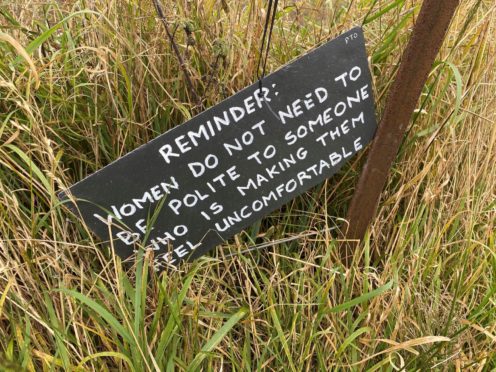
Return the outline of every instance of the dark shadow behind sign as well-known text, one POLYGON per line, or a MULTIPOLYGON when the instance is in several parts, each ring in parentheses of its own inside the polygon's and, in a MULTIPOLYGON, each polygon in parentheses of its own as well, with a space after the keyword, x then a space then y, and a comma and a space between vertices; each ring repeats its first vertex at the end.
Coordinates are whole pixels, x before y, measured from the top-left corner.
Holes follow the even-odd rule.
POLYGON ((264 78, 262 90, 255 83, 183 124, 161 135, 72 186, 68 192, 59 196, 65 201, 70 193, 77 204, 69 203, 70 208, 103 240, 112 240, 116 253, 123 258, 129 257, 139 244, 155 251, 157 269, 200 256, 241 230, 337 172, 345 162, 372 140, 376 127, 372 86, 362 29, 355 28, 312 51, 264 78))

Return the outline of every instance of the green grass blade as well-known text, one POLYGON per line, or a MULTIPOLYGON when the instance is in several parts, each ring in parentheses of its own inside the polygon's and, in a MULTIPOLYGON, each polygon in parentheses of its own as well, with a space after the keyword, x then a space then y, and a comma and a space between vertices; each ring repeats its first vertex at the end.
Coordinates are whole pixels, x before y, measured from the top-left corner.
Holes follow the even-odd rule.
POLYGON ((340 356, 347 348, 350 344, 352 344, 355 339, 364 333, 370 332, 372 328, 367 327, 363 327, 355 331, 349 336, 344 341, 339 348, 336 354, 336 357, 340 356))
POLYGON ((84 366, 88 361, 104 357, 110 357, 124 360, 127 364, 129 367, 131 371, 135 371, 134 365, 133 364, 131 360, 125 355, 121 353, 117 352, 97 352, 99 353, 92 354, 85 357, 80 361, 76 369, 77 370, 82 369, 80 370, 85 370, 84 366))
POLYGON ((292 371, 296 371, 296 369, 293 362, 291 357, 291 353, 283 330, 278 316, 276 311, 272 303, 271 302, 270 311, 271 317, 278 334, 278 338, 279 338, 281 342, 288 361, 289 367, 292 371))
POLYGON ((363 20, 363 25, 370 23, 379 18, 391 10, 397 7, 401 7, 405 1, 406 0, 396 0, 389 4, 379 11, 371 15, 367 15, 364 21, 363 20))
POLYGON ((369 301, 374 298, 386 292, 391 289, 393 285, 393 281, 391 281, 386 284, 372 291, 362 295, 342 304, 335 306, 328 310, 329 313, 334 313, 343 311, 362 303, 369 301))
POLYGON ((44 187, 46 191, 50 192, 52 189, 50 183, 44 174, 40 169, 27 154, 14 144, 9 144, 5 146, 18 155, 21 159, 28 167, 29 170, 35 175, 44 187))
POLYGON ((189 366, 187 371, 196 371, 202 362, 207 356, 222 340, 229 332, 248 312, 248 308, 243 307, 234 314, 231 317, 212 337, 202 348, 200 352, 195 357, 189 366))
POLYGON ((25 48, 27 53, 30 54, 34 52, 44 42, 69 20, 74 17, 83 14, 90 14, 99 15, 97 12, 86 9, 87 10, 83 10, 75 12, 66 17, 47 30, 30 42, 26 48, 25 48))
POLYGON ((121 323, 106 309, 104 307, 88 297, 76 291, 68 289, 63 288, 58 290, 69 296, 79 301, 90 308, 94 311, 110 325, 113 330, 118 334, 127 342, 130 344, 134 344, 135 343, 131 335, 121 323))

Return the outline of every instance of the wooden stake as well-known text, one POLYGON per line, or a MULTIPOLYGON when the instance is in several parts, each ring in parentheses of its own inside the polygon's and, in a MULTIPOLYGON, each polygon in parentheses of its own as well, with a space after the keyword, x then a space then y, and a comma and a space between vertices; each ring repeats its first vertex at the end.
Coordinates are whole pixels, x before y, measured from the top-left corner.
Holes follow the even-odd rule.
POLYGON ((181 69, 183 73, 186 84, 188 88, 189 93, 192 97, 196 105, 201 105, 200 99, 193 85, 185 62, 182 56, 171 32, 169 29, 162 7, 159 0, 153 0, 153 2, 159 17, 164 27, 172 48, 178 60, 181 69))
MULTIPOLYGON (((413 30, 412 36, 403 55, 401 64, 394 82, 389 92, 383 116, 374 140, 371 146, 367 160, 357 185, 347 216, 348 224, 346 231, 346 238, 356 242, 362 239, 376 211, 382 190, 386 182, 387 176, 398 151, 426 80, 445 37, 450 22, 459 3, 459 0, 424 0, 422 7, 413 30)), ((343 255, 344 263, 348 265, 348 260, 357 244, 350 243, 345 245, 343 255)))

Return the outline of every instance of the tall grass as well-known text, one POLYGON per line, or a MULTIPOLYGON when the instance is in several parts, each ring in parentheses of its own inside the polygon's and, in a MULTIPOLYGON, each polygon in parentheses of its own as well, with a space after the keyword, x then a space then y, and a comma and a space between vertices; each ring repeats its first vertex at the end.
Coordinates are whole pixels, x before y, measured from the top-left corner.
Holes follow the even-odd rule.
MULTIPOLYGON (((458 369, 489 370, 496 368, 496 171, 496 114, 495 3, 490 0, 462 1, 428 81, 381 200, 376 219, 347 269, 341 264, 335 229, 341 225, 365 154, 354 160, 341 174, 306 193, 202 259, 157 277, 149 268, 151 257, 140 252, 132 269, 122 265, 107 246, 94 239, 86 226, 64 210, 55 193, 254 81, 264 18, 263 1, 207 0, 162 2, 200 102, 193 100, 151 1, 68 0, 0 2, 0 370, 263 370, 393 370, 458 369)), ((357 24, 364 24, 379 116, 422 1, 398 0, 302 1, 282 1, 275 24, 269 63, 271 70, 357 24)))

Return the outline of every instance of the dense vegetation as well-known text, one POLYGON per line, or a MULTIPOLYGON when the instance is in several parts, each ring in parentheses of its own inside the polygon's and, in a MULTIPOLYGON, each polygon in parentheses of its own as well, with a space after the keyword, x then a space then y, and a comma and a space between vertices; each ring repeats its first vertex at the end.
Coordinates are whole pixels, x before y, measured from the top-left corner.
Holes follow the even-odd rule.
MULTIPOLYGON (((391 174, 371 231, 356 251, 351 267, 341 265, 337 237, 363 161, 363 153, 338 175, 259 222, 205 258, 158 277, 149 270, 149 256, 138 253, 138 263, 132 268, 125 266, 57 201, 57 192, 254 81, 265 14, 262 0, 163 0, 165 15, 197 94, 191 94, 152 2, 95 0, 43 1, 0 1, 0 370, 220 370, 321 370, 352 368, 357 370, 496 369, 496 171, 496 21, 494 0, 462 1, 428 81, 391 174)), ((268 66, 272 70, 355 25, 364 24, 379 116, 422 2, 415 0, 389 0, 289 1, 280 1, 268 66)))

